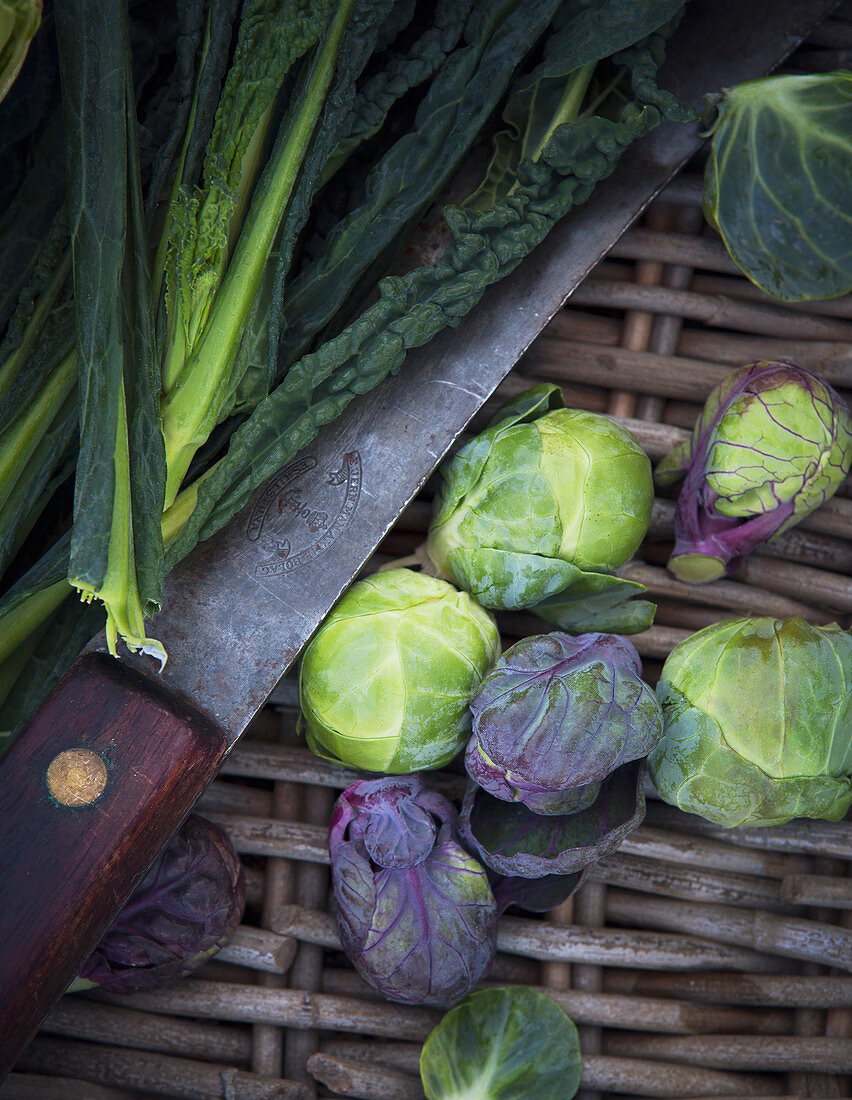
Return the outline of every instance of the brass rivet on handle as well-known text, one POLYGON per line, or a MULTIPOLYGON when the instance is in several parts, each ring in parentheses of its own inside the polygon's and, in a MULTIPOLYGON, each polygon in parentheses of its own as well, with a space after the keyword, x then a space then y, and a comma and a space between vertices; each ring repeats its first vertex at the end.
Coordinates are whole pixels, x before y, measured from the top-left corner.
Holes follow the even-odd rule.
POLYGON ((49 793, 54 800, 61 805, 71 807, 80 807, 92 804, 102 793, 107 783, 108 775, 104 760, 95 752, 86 748, 74 748, 61 751, 50 763, 46 772, 46 782, 49 793))

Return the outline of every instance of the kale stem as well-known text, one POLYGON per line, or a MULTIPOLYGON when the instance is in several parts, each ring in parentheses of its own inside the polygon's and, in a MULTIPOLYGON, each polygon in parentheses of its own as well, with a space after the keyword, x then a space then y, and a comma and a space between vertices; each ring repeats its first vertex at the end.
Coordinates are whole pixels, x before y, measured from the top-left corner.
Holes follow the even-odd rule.
POLYGON ((0 402, 2 402, 33 350, 34 345, 46 318, 53 307, 69 273, 71 264, 70 248, 64 255, 36 304, 24 330, 19 344, 0 367, 0 402))
MULTIPOLYGON (((536 146, 527 156, 535 162, 539 160, 552 136, 558 127, 576 120, 579 114, 580 108, 595 68, 595 62, 584 65, 575 70, 568 79, 558 106, 536 146)), ((521 186, 517 178, 507 192, 507 196, 511 195, 521 186)))
POLYGON ((22 411, 8 427, 0 439, 0 507, 4 504, 15 485, 19 476, 75 385, 77 374, 77 361, 76 352, 71 351, 60 361, 32 403, 22 411))
POLYGON ((538 145, 531 155, 534 161, 538 161, 543 151, 557 127, 569 122, 575 121, 579 115, 581 105, 595 68, 595 62, 580 67, 572 73, 568 80, 564 94, 558 108, 548 126, 538 145))
POLYGON ((583 111, 581 117, 586 117, 593 114, 605 99, 617 89, 617 87, 622 81, 626 74, 626 69, 620 69, 613 78, 600 92, 595 98, 583 111))
POLYGON ((61 579, 53 584, 33 593, 0 617, 0 663, 6 662, 26 640, 60 605, 72 590, 67 580, 61 579))

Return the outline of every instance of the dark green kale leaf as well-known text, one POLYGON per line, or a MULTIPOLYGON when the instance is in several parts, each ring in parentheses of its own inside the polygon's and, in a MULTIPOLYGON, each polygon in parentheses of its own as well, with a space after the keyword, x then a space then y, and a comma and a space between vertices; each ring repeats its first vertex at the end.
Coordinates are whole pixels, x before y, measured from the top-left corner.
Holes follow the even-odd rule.
POLYGON ((104 0, 60 0, 56 12, 66 130, 69 214, 71 221, 81 425, 68 579, 86 599, 99 598, 107 609, 107 634, 113 651, 119 632, 129 645, 163 656, 162 645, 146 638, 143 618, 158 608, 162 598, 163 558, 160 520, 164 492, 165 466, 157 403, 159 372, 155 348, 137 141, 135 104, 130 67, 125 8, 104 0))

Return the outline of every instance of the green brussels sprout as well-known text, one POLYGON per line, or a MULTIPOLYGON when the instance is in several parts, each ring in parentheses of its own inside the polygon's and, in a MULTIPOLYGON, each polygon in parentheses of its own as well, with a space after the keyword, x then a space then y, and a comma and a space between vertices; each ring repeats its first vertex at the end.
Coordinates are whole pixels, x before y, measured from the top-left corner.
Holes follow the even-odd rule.
POLYGON ((801 619, 743 618, 720 622, 697 632, 674 649, 664 666, 658 688, 664 719, 664 735, 649 757, 651 775, 663 800, 724 826, 781 824, 797 816, 840 820, 852 803, 852 635, 835 625, 816 627, 801 619))
POLYGON ((499 635, 493 617, 468 596, 444 581, 406 569, 395 569, 373 575, 350 586, 307 647, 302 658, 299 686, 304 730, 309 747, 320 756, 363 769, 397 774, 442 767, 463 748, 471 731, 470 697, 499 654, 499 635))
POLYGON ((648 529, 654 496, 650 462, 633 436, 612 419, 590 412, 563 408, 558 387, 541 384, 504 406, 489 428, 461 450, 444 468, 444 482, 427 539, 427 551, 439 574, 472 593, 486 607, 507 609, 532 608, 548 621, 574 632, 610 631, 629 634, 648 627, 653 616, 653 605, 630 600, 643 586, 608 575, 633 556, 648 529))

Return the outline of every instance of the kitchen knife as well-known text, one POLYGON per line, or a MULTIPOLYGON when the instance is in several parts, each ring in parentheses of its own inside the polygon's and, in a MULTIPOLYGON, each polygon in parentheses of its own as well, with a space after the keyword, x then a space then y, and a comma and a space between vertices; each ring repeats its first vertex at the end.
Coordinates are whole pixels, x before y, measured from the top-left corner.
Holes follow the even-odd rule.
MULTIPOLYGON (((629 148, 612 177, 598 185, 591 199, 554 229, 548 239, 455 328, 409 356, 400 375, 355 402, 306 449, 268 481, 227 527, 201 545, 168 576, 164 609, 151 623, 150 634, 163 642, 170 656, 162 675, 143 654, 112 660, 98 638, 88 647, 8 752, 0 768, 0 1077, 12 1067, 20 1050, 91 951, 136 882, 214 774, 225 755, 319 623, 473 415, 576 286, 701 142, 697 126, 666 124, 629 148)), ((836 5, 836 0, 692 0, 670 46, 662 84, 698 106, 703 95, 770 70, 836 5)))

